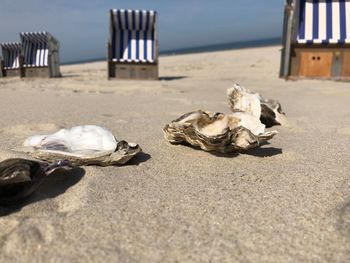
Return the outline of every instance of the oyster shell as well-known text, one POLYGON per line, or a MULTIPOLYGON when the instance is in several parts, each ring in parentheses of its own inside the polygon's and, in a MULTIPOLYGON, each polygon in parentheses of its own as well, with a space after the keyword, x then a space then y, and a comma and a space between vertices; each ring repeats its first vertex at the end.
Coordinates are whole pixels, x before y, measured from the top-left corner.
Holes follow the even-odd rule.
POLYGON ((269 140, 278 132, 274 131, 265 132, 265 125, 262 124, 259 119, 249 113, 237 112, 231 114, 213 113, 199 110, 182 115, 182 116, 168 124, 163 129, 165 138, 172 143, 180 143, 187 142, 193 146, 197 146, 206 151, 215 151, 223 153, 246 150, 256 147, 269 140))
POLYGON ((9 205, 21 200, 33 193, 39 186, 46 177, 55 171, 60 170, 67 170, 71 168, 70 163, 66 160, 62 160, 51 164, 23 159, 19 158, 9 159, 0 162, 0 205, 9 205))
POLYGON ((44 135, 35 135, 26 139, 23 145, 25 146, 24 150, 29 153, 32 157, 47 161, 52 161, 62 159, 66 159, 70 161, 72 165, 76 166, 85 165, 98 165, 102 166, 115 165, 123 165, 138 153, 142 151, 138 144, 132 143, 128 143, 125 141, 117 141, 111 132, 101 127, 93 125, 85 125, 83 126, 76 126, 69 129, 62 129, 52 134, 44 135))
POLYGON ((266 125, 267 128, 271 127, 275 125, 282 125, 284 117, 284 113, 279 102, 275 100, 267 99, 263 98, 260 94, 251 92, 250 90, 235 83, 234 86, 228 89, 227 92, 229 106, 233 112, 246 112, 251 114, 256 117, 260 118, 261 122, 266 125))

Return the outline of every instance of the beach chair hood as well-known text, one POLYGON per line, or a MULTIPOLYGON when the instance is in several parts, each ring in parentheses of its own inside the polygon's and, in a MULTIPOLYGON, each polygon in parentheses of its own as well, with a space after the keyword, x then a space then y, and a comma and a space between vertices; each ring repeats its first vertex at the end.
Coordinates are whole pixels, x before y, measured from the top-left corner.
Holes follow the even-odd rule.
POLYGON ((9 43, 1 43, 2 54, 4 66, 4 69, 18 69, 20 66, 19 60, 21 51, 21 43, 17 42, 11 42, 9 43))
POLYGON ((297 1, 296 10, 296 32, 294 42, 301 44, 339 44, 350 43, 350 1, 346 0, 301 0, 297 1))
POLYGON ((49 34, 45 32, 21 32, 20 36, 23 47, 23 67, 48 67, 48 54, 49 56, 48 42, 49 34))
POLYGON ((156 60, 155 48, 156 42, 156 24, 157 12, 150 10, 132 10, 115 9, 111 10, 111 32, 110 41, 112 45, 112 60, 116 62, 135 62, 154 63, 156 60))

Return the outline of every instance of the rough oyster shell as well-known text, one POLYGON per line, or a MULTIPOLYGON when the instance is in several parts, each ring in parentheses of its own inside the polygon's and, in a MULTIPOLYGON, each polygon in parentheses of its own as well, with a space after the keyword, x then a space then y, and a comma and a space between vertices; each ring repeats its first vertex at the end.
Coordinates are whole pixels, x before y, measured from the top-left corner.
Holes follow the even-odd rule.
POLYGON ((34 192, 40 185, 45 178, 52 173, 56 171, 63 171, 71 169, 70 164, 67 160, 62 160, 51 164, 39 162, 18 158, 8 159, 0 162, 0 205, 8 205, 13 204, 20 201, 34 192))
POLYGON ((205 151, 215 151, 223 153, 246 150, 256 147, 269 140, 278 132, 274 131, 265 132, 265 125, 261 124, 259 119, 248 113, 240 112, 230 114, 216 113, 212 113, 199 110, 182 115, 182 116, 168 124, 163 129, 165 138, 172 143, 181 143, 186 142, 194 146, 198 146, 205 151))
POLYGON ((246 112, 260 118, 261 122, 269 128, 275 125, 282 125, 284 118, 284 113, 279 102, 275 100, 267 99, 263 98, 260 94, 251 92, 250 90, 235 83, 233 87, 227 90, 228 102, 230 107, 233 112, 246 112))
POLYGON ((117 141, 111 132, 101 127, 93 125, 86 125, 82 126, 76 126, 69 129, 62 129, 55 133, 46 135, 35 135, 26 139, 23 145, 26 147, 23 150, 29 153, 32 157, 47 161, 53 161, 63 159, 69 160, 73 166, 88 165, 98 165, 102 166, 115 165, 122 165, 129 161, 133 156, 142 151, 138 144, 132 143, 128 143, 125 141, 117 141))

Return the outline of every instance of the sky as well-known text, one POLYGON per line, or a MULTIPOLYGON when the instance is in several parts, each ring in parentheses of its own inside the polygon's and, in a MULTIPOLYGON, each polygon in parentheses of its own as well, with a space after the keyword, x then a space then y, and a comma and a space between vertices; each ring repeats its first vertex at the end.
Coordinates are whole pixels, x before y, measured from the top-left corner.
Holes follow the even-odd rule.
POLYGON ((63 63, 101 58, 106 58, 109 27, 108 14, 108 9, 137 9, 156 10, 158 14, 158 35, 160 47, 160 51, 174 50, 192 47, 278 37, 282 35, 282 25, 284 0, 171 0, 61 0, 0 0, 0 42, 10 42, 19 40, 19 32, 34 31, 48 31, 60 41, 60 59, 63 63))

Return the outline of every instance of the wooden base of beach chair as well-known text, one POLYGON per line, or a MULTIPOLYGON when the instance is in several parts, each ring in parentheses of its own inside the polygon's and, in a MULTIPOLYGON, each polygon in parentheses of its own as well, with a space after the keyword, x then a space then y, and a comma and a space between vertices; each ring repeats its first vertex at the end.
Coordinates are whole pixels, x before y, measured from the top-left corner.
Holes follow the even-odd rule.
POLYGON ((8 69, 4 70, 4 77, 19 77, 21 74, 20 69, 8 69))
POLYGON ((59 74, 53 75, 50 71, 48 67, 38 67, 36 68, 23 68, 23 77, 34 78, 38 77, 39 78, 46 78, 61 77, 61 75, 59 74))
POLYGON ((328 80, 335 81, 346 82, 350 82, 350 77, 312 77, 294 76, 289 76, 284 78, 286 81, 290 81, 307 80, 321 80, 323 81, 328 80))
POLYGON ((291 63, 291 67, 290 74, 289 78, 293 78, 295 79, 300 78, 323 79, 345 80, 350 77, 350 47, 335 47, 337 46, 329 47, 315 47, 304 46, 300 47, 296 47, 292 49, 291 63))
POLYGON ((124 79, 150 80, 157 80, 159 77, 158 69, 158 65, 156 64, 146 64, 142 65, 138 64, 125 64, 109 63, 109 71, 108 69, 109 78, 124 79))

